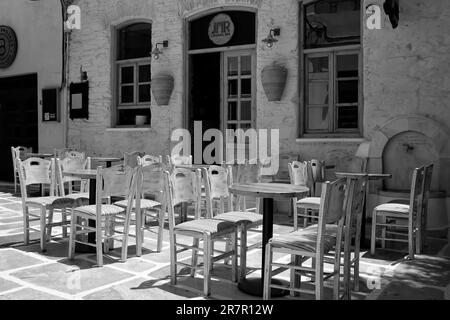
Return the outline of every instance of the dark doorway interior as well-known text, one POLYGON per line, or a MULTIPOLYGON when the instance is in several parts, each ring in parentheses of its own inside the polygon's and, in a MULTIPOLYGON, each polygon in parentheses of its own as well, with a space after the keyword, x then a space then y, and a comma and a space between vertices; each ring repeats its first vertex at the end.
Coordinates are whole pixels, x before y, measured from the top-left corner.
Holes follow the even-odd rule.
MULTIPOLYGON (((189 100, 189 128, 192 138, 192 152, 194 152, 194 121, 202 121, 203 134, 207 129, 221 129, 221 83, 220 78, 221 66, 221 55, 218 51, 217 53, 210 53, 190 55, 190 72, 189 91, 190 95, 189 100)), ((203 149, 211 142, 203 142, 203 149)), ((200 137, 195 138, 200 139, 200 137)))
POLYGON ((5 181, 13 181, 13 176, 11 150, 11 146, 22 146, 32 148, 33 152, 38 152, 38 103, 37 80, 37 74, 28 75, 4 78, 0 78, 0 151, 3 156, 0 159, 0 180, 5 181))

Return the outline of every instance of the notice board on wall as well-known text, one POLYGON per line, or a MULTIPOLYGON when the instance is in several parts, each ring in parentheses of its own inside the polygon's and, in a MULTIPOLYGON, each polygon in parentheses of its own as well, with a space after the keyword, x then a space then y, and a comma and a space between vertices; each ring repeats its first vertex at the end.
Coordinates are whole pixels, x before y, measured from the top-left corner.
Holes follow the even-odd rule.
POLYGON ((42 122, 60 121, 60 92, 59 88, 50 88, 42 90, 42 122))
POLYGON ((89 83, 87 80, 86 82, 76 83, 70 83, 70 119, 89 119, 89 107, 88 109, 89 101, 89 83))

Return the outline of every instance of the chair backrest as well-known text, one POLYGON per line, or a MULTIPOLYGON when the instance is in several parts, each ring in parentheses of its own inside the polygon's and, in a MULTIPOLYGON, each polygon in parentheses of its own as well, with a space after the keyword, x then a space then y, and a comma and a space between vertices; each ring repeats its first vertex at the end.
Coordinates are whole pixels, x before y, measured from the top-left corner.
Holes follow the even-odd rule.
POLYGON ((23 161, 19 159, 16 159, 18 168, 21 191, 22 196, 25 200, 27 196, 27 186, 37 184, 50 186, 50 196, 53 196, 55 191, 55 173, 54 166, 55 168, 54 159, 48 160, 37 158, 29 158, 23 161))
POLYGON ((163 159, 162 156, 145 155, 142 157, 138 157, 138 163, 143 166, 151 165, 154 164, 159 163, 163 163, 163 159))
POLYGON ((191 165, 193 164, 193 160, 192 155, 187 156, 181 155, 174 155, 170 156, 167 156, 167 158, 169 165, 173 166, 180 165, 191 165))
POLYGON ((124 155, 124 166, 128 166, 132 168, 136 168, 139 164, 138 156, 139 157, 143 157, 144 155, 144 153, 137 151, 133 151, 135 152, 125 152, 124 155))
MULTIPOLYGON (((55 165, 56 171, 55 169, 56 180, 60 195, 65 197, 65 191, 64 184, 69 182, 80 181, 84 180, 79 178, 74 177, 64 176, 62 172, 66 171, 83 170, 87 169, 91 169, 91 160, 89 157, 85 159, 75 158, 70 157, 66 157, 63 159, 56 158, 55 165)), ((72 193, 72 188, 69 188, 69 193, 72 193)))
POLYGON ((14 170, 17 171, 17 161, 16 161, 18 158, 22 160, 24 160, 26 159, 26 155, 30 150, 31 149, 21 146, 17 146, 19 147, 11 147, 11 149, 13 164, 14 170))
POLYGON ((312 168, 310 162, 307 161, 303 162, 297 161, 288 164, 289 173, 291 184, 309 187, 311 191, 314 186, 312 168))
POLYGON ((313 181, 316 182, 324 181, 325 169, 325 161, 321 161, 314 159, 313 159, 310 161, 312 170, 313 177, 313 181))
POLYGON ((421 222, 423 226, 425 226, 427 222, 428 207, 428 203, 430 192, 432 179, 434 164, 430 164, 424 167, 424 176, 422 185, 421 206, 421 222))
POLYGON ((225 167, 221 166, 212 166, 207 169, 203 169, 203 175, 205 176, 206 184, 205 182, 206 195, 207 213, 209 217, 214 216, 213 203, 214 200, 219 200, 219 206, 220 213, 224 213, 225 209, 225 201, 227 201, 228 211, 233 211, 232 196, 229 191, 229 186, 233 183, 232 172, 232 168, 229 166, 225 167))
POLYGON ((141 175, 142 183, 141 189, 143 194, 151 194, 158 195, 164 191, 164 176, 163 174, 167 167, 162 163, 153 163, 145 166, 141 166, 140 171, 141 175))
POLYGON ((57 158, 61 159, 61 160, 65 158, 66 154, 67 153, 73 151, 73 149, 69 148, 59 148, 61 149, 55 148, 54 151, 54 157, 57 158))
POLYGON ((169 216, 169 227, 171 231, 175 225, 175 206, 184 203, 195 203, 195 217, 196 219, 200 218, 200 207, 201 185, 201 170, 193 170, 174 167, 171 173, 164 171, 165 195, 169 216))
POLYGON ((410 202, 410 215, 412 219, 414 215, 418 213, 419 208, 422 204, 422 199, 423 185, 424 179, 425 167, 418 167, 420 168, 416 168, 413 172, 411 185, 410 202))
POLYGON ((236 174, 233 175, 233 181, 240 184, 251 183, 256 183, 261 182, 261 172, 260 168, 261 164, 258 162, 247 161, 245 164, 238 164, 233 167, 236 168, 236 174))

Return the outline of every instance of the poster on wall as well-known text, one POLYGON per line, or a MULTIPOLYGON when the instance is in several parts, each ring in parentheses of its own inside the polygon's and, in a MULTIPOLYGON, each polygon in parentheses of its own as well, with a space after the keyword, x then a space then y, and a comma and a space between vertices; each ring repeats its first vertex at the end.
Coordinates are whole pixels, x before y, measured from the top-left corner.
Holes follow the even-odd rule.
POLYGON ((89 119, 89 111, 88 107, 89 103, 89 83, 87 80, 86 82, 76 83, 70 83, 70 117, 73 121, 73 119, 89 119))

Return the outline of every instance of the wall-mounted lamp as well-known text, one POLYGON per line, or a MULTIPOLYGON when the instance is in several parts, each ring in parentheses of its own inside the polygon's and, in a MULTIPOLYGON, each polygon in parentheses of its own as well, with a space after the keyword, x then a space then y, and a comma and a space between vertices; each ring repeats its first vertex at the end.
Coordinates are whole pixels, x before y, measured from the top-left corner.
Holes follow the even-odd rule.
POLYGON ((164 52, 159 48, 158 49, 158 45, 162 45, 163 48, 167 48, 168 46, 168 40, 164 40, 163 42, 156 43, 155 47, 150 54, 153 56, 153 59, 158 60, 160 55, 164 52))
POLYGON ((263 39, 262 42, 266 43, 266 44, 268 48, 272 48, 274 43, 278 42, 278 40, 274 37, 276 36, 280 36, 281 32, 280 28, 273 28, 275 29, 271 29, 267 38, 263 39))
POLYGON ((83 69, 81 65, 80 67, 80 78, 82 82, 86 81, 88 80, 88 76, 87 71, 83 71, 83 69))

